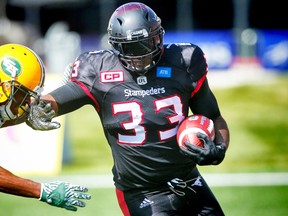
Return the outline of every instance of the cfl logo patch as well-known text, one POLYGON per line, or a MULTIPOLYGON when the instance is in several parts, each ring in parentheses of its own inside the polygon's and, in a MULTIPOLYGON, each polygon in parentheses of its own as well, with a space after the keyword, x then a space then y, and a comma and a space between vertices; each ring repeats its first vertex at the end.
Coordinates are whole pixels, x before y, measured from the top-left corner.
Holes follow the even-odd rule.
POLYGON ((107 72, 100 72, 100 81, 103 83, 120 82, 123 82, 124 80, 124 75, 123 71, 109 71, 107 72))
POLYGON ((145 76, 141 76, 137 78, 137 84, 139 85, 143 85, 147 84, 147 77, 145 76))

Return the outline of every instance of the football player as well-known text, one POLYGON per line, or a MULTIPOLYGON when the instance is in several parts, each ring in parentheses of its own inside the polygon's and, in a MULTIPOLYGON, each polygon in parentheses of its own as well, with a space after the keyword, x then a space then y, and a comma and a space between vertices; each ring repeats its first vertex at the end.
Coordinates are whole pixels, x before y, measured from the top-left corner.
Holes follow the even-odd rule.
MULTIPOLYGON (((0 127, 5 127, 18 124, 24 122, 29 112, 29 107, 32 100, 37 101, 43 88, 45 73, 44 67, 42 62, 35 52, 25 46, 17 44, 8 44, 0 46, 0 127)), ((90 199, 90 195, 86 193, 88 189, 79 185, 75 185, 65 182, 58 181, 47 183, 40 183, 17 176, 6 169, 0 166, 0 192, 12 194, 20 196, 36 198, 51 205, 67 209, 68 210, 76 211, 78 207, 84 207, 85 203, 79 199, 90 199)), ((49 128, 58 127, 57 123, 51 122, 54 112, 51 108, 51 104, 41 102, 37 111, 34 117, 41 113, 49 122, 42 121, 42 127, 47 127, 49 123, 49 128)))
MULTIPOLYGON (((197 45, 189 43, 163 44, 164 29, 162 28, 160 19, 151 8, 141 3, 132 2, 123 5, 116 9, 110 19, 108 26, 109 43, 113 46, 111 50, 100 50, 83 53, 74 61, 70 82, 46 95, 42 96, 42 100, 51 102, 53 108, 58 116, 74 111, 87 104, 91 104, 100 117, 106 138, 111 148, 114 160, 113 173, 118 201, 124 216, 179 215, 224 215, 221 207, 207 184, 197 169, 197 165, 217 165, 222 162, 229 144, 229 129, 220 112, 216 99, 209 86, 207 78, 207 65, 203 52, 197 45), (176 139, 177 128, 183 119, 188 116, 189 109, 195 114, 202 114, 213 120, 215 126, 216 136, 214 140, 210 140, 208 136, 201 134, 196 135, 204 141, 204 148, 197 147, 190 143, 186 143, 186 148, 179 148, 176 139)), ((43 130, 39 126, 45 117, 36 119, 29 123, 34 129, 43 130)))

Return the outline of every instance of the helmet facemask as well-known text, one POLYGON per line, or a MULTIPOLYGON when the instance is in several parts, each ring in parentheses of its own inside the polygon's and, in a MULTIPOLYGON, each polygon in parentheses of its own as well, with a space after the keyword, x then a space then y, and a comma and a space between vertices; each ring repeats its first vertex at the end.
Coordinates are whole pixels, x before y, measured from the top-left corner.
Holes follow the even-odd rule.
POLYGON ((146 73, 149 69, 155 66, 158 62, 160 60, 163 46, 163 36, 164 30, 161 28, 151 36, 148 38, 137 39, 137 41, 133 41, 115 42, 111 43, 114 49, 116 49, 119 53, 119 57, 124 67, 129 70, 134 71, 142 75, 146 73))
POLYGON ((11 120, 17 123, 18 119, 19 120, 24 116, 28 115, 29 105, 32 99, 37 100, 38 100, 40 94, 34 91, 29 90, 29 89, 22 85, 17 81, 15 80, 11 80, 13 81, 8 81, 0 83, 0 92, 2 99, 5 98, 7 99, 5 101, 0 103, 0 115, 3 121, 11 120))

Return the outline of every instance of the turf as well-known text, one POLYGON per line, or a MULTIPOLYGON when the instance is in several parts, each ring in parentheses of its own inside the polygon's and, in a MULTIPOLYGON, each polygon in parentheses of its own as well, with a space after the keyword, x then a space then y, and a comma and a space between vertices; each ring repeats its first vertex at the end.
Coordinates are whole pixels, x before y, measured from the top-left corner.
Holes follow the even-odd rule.
MULTIPOLYGON (((288 216, 288 208, 287 204, 288 200, 287 193, 288 195, 288 186, 262 187, 220 187, 212 188, 220 203, 224 211, 227 216, 241 216, 245 215, 262 216, 288 216)), ((45 203, 32 199, 18 197, 10 195, 0 194, 0 215, 7 216, 70 216, 74 215, 81 216, 120 216, 122 215, 117 203, 114 191, 114 189, 110 188, 108 189, 94 189, 90 190, 93 197, 92 199, 86 202, 86 208, 80 209, 76 212, 71 212, 64 209, 52 207, 45 203)))
POLYGON ((219 90, 215 91, 222 113, 225 117, 229 125, 231 134, 231 144, 227 153, 227 157, 224 164, 219 167, 222 172, 245 172, 288 171, 288 156, 287 158, 288 144, 288 75, 281 75, 276 81, 272 81, 269 84, 240 86, 235 88, 219 90))

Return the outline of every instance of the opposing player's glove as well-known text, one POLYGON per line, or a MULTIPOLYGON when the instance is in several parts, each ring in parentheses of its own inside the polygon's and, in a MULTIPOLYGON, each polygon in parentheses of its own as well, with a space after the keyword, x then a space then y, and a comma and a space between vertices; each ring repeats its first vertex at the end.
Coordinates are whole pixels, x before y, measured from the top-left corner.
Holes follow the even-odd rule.
POLYGON ((202 133, 197 133, 197 137, 203 141, 204 143, 204 148, 200 147, 199 147, 188 142, 184 143, 187 148, 186 150, 184 147, 180 147, 180 152, 186 156, 192 159, 196 164, 201 165, 217 165, 221 163, 225 157, 226 147, 224 144, 217 144, 217 145, 206 135, 202 133))
POLYGON ((57 181, 49 183, 41 184, 41 191, 40 200, 49 204, 57 207, 64 208, 71 211, 77 211, 77 207, 84 207, 86 206, 85 202, 81 201, 81 199, 83 199, 87 200, 91 199, 91 195, 86 193, 89 190, 85 187, 77 185, 73 185, 69 183, 58 181, 57 181))
POLYGON ((46 101, 40 100, 38 104, 36 101, 30 104, 30 108, 28 116, 26 120, 26 124, 35 130, 50 130, 59 128, 61 126, 59 122, 53 121, 52 120, 56 115, 55 111, 51 108, 51 103, 46 101))

